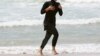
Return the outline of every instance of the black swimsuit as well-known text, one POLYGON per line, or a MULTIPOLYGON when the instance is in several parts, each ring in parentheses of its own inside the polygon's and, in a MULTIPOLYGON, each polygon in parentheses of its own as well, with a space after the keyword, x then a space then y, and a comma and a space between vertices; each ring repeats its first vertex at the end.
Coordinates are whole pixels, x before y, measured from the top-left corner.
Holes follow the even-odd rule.
POLYGON ((41 14, 44 14, 45 13, 45 9, 50 6, 50 5, 55 6, 55 10, 54 11, 50 11, 46 12, 44 23, 44 30, 46 30, 50 27, 51 28, 50 26, 55 26, 56 24, 56 17, 55 17, 57 12, 59 12, 59 15, 62 15, 63 11, 62 13, 62 9, 60 9, 57 7, 61 4, 57 2, 53 2, 49 1, 47 2, 45 2, 41 10, 41 14))
POLYGON ((56 17, 55 17, 57 12, 59 12, 59 15, 62 15, 63 14, 62 9, 60 9, 57 7, 61 4, 57 2, 47 1, 49 2, 45 2, 41 10, 41 14, 42 14, 46 13, 44 21, 44 30, 46 30, 46 35, 43 41, 42 40, 41 48, 43 49, 47 43, 52 34, 54 35, 54 37, 52 41, 52 46, 55 47, 57 42, 58 37, 59 35, 57 30, 55 26, 56 26, 56 17), (45 12, 45 9, 50 6, 50 5, 55 6, 55 10, 53 11, 51 11, 45 12))

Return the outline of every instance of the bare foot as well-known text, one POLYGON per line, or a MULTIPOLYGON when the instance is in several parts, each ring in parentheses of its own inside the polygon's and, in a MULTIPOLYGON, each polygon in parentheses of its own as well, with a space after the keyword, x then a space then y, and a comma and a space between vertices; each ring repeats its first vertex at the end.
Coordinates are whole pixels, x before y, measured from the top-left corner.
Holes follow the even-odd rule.
POLYGON ((38 50, 39 56, 44 56, 42 50, 41 49, 39 51, 38 50))
POLYGON ((59 53, 55 50, 52 51, 54 55, 57 55, 59 53))

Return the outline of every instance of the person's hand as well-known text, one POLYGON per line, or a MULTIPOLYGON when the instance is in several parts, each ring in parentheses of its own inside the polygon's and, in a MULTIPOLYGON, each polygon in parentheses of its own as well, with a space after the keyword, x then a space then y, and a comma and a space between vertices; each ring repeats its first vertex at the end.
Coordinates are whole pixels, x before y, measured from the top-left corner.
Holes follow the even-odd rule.
POLYGON ((55 7, 53 6, 49 6, 49 9, 53 11, 54 9, 55 11, 55 7))
POLYGON ((60 9, 62 9, 62 6, 60 5, 57 7, 60 9))
POLYGON ((46 12, 50 10, 54 11, 55 9, 55 7, 54 6, 50 6, 44 10, 46 10, 46 12))

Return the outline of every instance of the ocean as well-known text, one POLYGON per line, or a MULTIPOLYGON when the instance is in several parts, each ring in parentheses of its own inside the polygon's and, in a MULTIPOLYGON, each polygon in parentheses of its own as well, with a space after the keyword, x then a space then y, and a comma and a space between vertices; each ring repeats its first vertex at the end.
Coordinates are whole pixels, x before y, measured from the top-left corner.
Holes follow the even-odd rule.
MULTIPOLYGON (((5 52, 9 50, 7 49, 11 49, 12 50, 11 53, 15 53, 13 52, 16 48, 20 48, 18 49, 20 52, 21 48, 22 48, 29 51, 26 52, 32 51, 36 48, 39 47, 45 35, 45 32, 43 28, 43 24, 44 16, 46 15, 41 15, 40 12, 41 9, 43 4, 46 0, 0 0, 0 47, 0 51, 4 51, 5 52), (30 49, 34 48, 33 50, 30 49), (29 49, 27 49, 28 47, 29 49)), ((100 1, 98 0, 64 0, 57 0, 61 3, 63 10, 63 16, 59 16, 59 14, 56 15, 57 19, 56 23, 57 23, 56 27, 57 27, 59 33, 59 37, 57 45, 59 50, 62 50, 62 47, 64 52, 64 48, 70 52, 100 52, 100 37, 99 39, 100 33, 100 14, 99 16, 100 10, 100 1)), ((49 49, 53 35, 47 45, 48 46, 47 49, 49 49)), ((14 52, 17 53, 17 51, 14 52)), ((7 53, 9 53, 8 51, 7 53)))

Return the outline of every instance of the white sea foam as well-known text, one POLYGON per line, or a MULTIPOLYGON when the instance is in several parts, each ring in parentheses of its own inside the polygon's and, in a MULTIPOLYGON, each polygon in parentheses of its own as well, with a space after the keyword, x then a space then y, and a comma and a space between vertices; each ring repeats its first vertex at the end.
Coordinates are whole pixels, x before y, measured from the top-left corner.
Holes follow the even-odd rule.
MULTIPOLYGON (((100 2, 99 0, 62 0, 64 1, 69 2, 67 1, 72 2, 100 2)), ((61 1, 61 0, 60 0, 60 1, 61 1)))
POLYGON ((73 25, 86 24, 90 24, 99 23, 100 21, 100 19, 98 18, 95 18, 91 19, 75 19, 63 20, 59 20, 58 19, 57 24, 66 24, 73 25))
MULTIPOLYGON (((83 2, 87 3, 96 2, 100 2, 100 0, 59 0, 57 1, 63 2, 74 3, 72 2, 79 3, 83 2)), ((40 2, 49 1, 51 0, 38 0, 34 2, 40 2)))
MULTIPOLYGON (((100 44, 64 44, 66 45, 61 45, 57 46, 57 51, 60 53, 67 53, 65 52, 71 53, 76 52, 81 53, 85 53, 83 52, 88 53, 100 53, 100 44)), ((37 50, 39 47, 37 46, 9 46, 7 47, 0 47, 0 54, 36 54, 37 50)), ((51 46, 47 45, 44 50, 45 51, 43 52, 50 53, 51 50, 51 46)))
MULTIPOLYGON (((92 19, 67 19, 69 20, 65 19, 61 19, 63 20, 58 19, 57 22, 57 24, 62 25, 77 25, 90 24, 100 23, 100 19, 98 18, 94 18, 92 19)), ((43 24, 43 20, 21 20, 19 21, 12 21, 0 22, 0 26, 2 27, 9 26, 7 27, 20 26, 27 26, 38 25, 42 25, 43 24)))
POLYGON ((19 21, 10 21, 4 22, 0 22, 0 26, 8 26, 12 27, 13 26, 25 26, 26 25, 27 26, 38 25, 42 24, 42 20, 23 20, 19 21))

